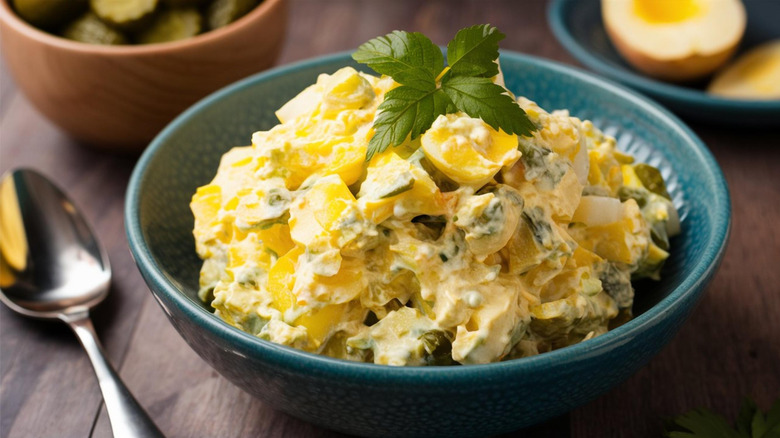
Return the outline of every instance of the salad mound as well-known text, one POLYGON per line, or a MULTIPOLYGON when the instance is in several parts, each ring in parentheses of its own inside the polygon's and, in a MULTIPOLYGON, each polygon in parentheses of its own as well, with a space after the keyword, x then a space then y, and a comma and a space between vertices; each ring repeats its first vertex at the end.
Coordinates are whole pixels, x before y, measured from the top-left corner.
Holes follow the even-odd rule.
MULTIPOLYGON (((213 182, 198 189, 192 199, 197 253, 204 261, 200 277, 200 296, 228 323, 262 339, 342 359, 392 365, 480 364, 539 354, 604 334, 620 314, 629 314, 635 294, 630 280, 645 277, 658 279, 669 249, 669 237, 679 232, 679 221, 658 170, 617 150, 615 140, 564 110, 549 113, 522 96, 515 100, 535 129, 526 135, 510 134, 460 110, 440 114, 421 134, 366 157, 380 106, 390 91, 401 86, 390 76, 374 76, 346 67, 320 78, 277 111, 280 125, 253 134, 251 146, 235 147, 224 155, 213 182)), ((499 75, 492 82, 504 86, 499 75)))

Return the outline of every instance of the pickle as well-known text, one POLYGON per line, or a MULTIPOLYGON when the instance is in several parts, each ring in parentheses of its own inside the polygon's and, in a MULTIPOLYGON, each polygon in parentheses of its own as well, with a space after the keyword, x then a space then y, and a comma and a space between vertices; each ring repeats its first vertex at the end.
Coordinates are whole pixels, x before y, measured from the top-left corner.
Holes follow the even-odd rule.
POLYGON ((107 25, 94 14, 89 11, 84 15, 68 25, 62 32, 62 36, 69 39, 85 43, 108 45, 117 45, 126 44, 129 42, 123 34, 107 25))
POLYGON ((203 0, 162 0, 165 5, 172 8, 191 7, 201 6, 204 2, 203 0))
POLYGON ((97 16, 108 24, 121 29, 132 29, 137 28, 150 19, 158 4, 158 0, 90 0, 90 4, 93 11, 97 16))
POLYGON ((214 0, 209 7, 207 11, 207 19, 209 29, 214 29, 222 27, 235 21, 247 13, 259 3, 259 0, 214 0))
POLYGON ((37 27, 45 29, 51 29, 63 25, 76 17, 87 9, 88 0, 13 0, 13 7, 20 16, 29 23, 37 27))
POLYGON ((658 169, 650 165, 642 163, 634 165, 634 171, 644 187, 650 191, 671 200, 671 197, 667 191, 663 177, 658 169))
POLYGON ((155 17, 153 23, 141 33, 137 37, 137 42, 143 44, 160 43, 174 41, 189 38, 194 36, 201 32, 202 28, 202 18, 199 12, 194 8, 185 8, 181 9, 174 9, 163 11, 155 17))

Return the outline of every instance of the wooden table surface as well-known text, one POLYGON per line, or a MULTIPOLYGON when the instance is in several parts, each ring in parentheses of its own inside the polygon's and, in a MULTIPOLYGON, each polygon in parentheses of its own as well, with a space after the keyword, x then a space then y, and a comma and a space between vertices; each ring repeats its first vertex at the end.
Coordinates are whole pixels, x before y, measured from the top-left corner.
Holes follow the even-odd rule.
MULTIPOLYGON (((602 397, 546 424, 507 436, 528 437, 660 437, 664 419, 703 405, 734 418, 744 395, 754 398, 765 410, 780 393, 780 239, 776 230, 780 219, 780 133, 691 125, 713 152, 728 179, 733 205, 733 224, 730 242, 723 264, 699 306, 672 342, 643 369, 602 397)), ((66 136, 37 112, 17 89, 6 70, 1 67, 0 124, 0 172, 19 166, 33 167, 49 175, 66 190, 85 213, 109 251, 115 277, 109 299, 94 311, 93 319, 109 357, 133 393, 168 437, 218 437, 269 436, 312 437, 340 436, 284 414, 242 392, 210 368, 179 337, 147 289, 130 256, 123 227, 123 204, 126 185, 137 157, 114 155, 86 148, 66 136)), ((489 22, 508 34, 501 47, 577 65, 553 37, 545 21, 546 2, 539 0, 475 1, 434 0, 420 1, 292 0, 288 38, 279 64, 357 47, 370 38, 397 29, 421 31, 442 45, 462 26, 489 22)), ((98 386, 84 352, 65 324, 40 322, 19 317, 0 305, 0 437, 107 437, 112 435, 98 386)))

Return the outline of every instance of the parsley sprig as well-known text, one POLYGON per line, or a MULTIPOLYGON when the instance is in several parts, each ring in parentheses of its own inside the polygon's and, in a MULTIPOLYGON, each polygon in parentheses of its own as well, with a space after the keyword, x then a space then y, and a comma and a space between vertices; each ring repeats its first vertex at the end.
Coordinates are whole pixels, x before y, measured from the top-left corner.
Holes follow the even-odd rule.
POLYGON ((368 145, 366 160, 390 147, 402 144, 408 137, 413 140, 425 132, 439 115, 462 111, 472 117, 480 118, 495 130, 501 129, 509 134, 528 135, 536 129, 525 113, 503 87, 493 83, 492 78, 498 74, 498 42, 506 36, 497 29, 489 25, 477 25, 460 30, 447 46, 447 68, 441 50, 422 33, 398 31, 373 39, 361 45, 352 56, 356 61, 367 65, 380 74, 391 76, 400 85, 387 93, 374 122, 375 133, 368 145))
POLYGON ((762 413, 751 399, 745 399, 737 418, 735 428, 732 428, 724 418, 704 408, 693 410, 676 418, 666 427, 665 436, 672 438, 780 438, 780 399, 774 403, 766 414, 762 413))

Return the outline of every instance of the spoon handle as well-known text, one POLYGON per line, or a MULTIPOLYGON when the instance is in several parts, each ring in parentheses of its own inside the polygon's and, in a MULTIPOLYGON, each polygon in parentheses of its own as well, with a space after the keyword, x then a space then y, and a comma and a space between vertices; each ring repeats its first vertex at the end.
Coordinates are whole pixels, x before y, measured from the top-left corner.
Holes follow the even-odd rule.
POLYGON ((141 438, 164 437, 148 415, 138 403, 109 363, 99 342, 87 311, 84 310, 64 315, 60 318, 70 325, 84 347, 90 359, 99 382, 113 432, 114 438, 141 438))

